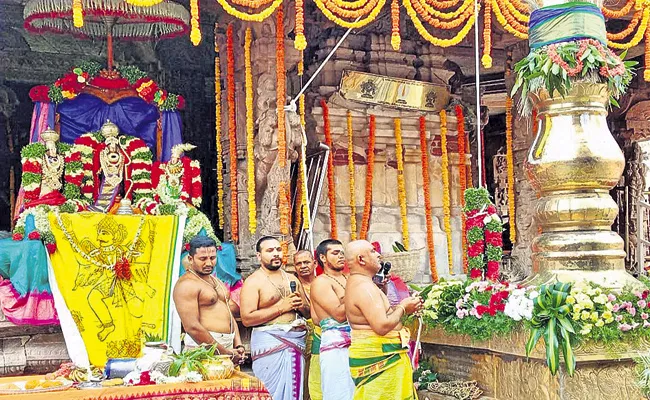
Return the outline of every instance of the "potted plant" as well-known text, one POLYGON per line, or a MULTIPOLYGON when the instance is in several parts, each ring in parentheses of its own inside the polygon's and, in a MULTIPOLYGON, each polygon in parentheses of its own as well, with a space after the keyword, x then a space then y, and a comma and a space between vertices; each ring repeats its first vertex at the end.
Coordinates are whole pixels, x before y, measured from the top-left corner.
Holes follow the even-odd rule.
POLYGON ((221 355, 217 354, 217 347, 214 345, 209 347, 203 346, 178 354, 171 355, 173 359, 168 372, 169 376, 176 376, 183 375, 189 372, 198 372, 207 380, 228 379, 234 370, 234 364, 229 355, 221 355))

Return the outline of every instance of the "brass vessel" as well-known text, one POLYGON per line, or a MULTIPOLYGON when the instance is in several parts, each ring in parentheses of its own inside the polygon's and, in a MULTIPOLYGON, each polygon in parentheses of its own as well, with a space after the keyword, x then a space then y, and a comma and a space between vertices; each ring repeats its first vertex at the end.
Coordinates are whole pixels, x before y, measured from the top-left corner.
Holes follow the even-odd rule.
POLYGON ((542 232, 533 240, 532 247, 533 276, 527 280, 528 284, 540 284, 557 281, 566 282, 589 281, 618 290, 626 285, 641 286, 640 282, 626 272, 624 245, 622 238, 610 229, 618 212, 618 206, 609 194, 609 190, 616 184, 623 172, 625 161, 623 154, 610 132, 606 123, 608 96, 606 84, 574 83, 565 98, 556 93, 552 97, 547 91, 542 90, 530 95, 534 106, 538 112, 537 132, 525 165, 529 180, 539 195, 534 215, 542 232))

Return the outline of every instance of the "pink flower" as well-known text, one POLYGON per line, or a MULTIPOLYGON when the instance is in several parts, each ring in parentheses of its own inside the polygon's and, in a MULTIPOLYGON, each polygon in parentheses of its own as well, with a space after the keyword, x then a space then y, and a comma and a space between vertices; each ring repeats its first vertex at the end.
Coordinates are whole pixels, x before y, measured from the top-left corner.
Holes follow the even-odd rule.
POLYGON ((650 327, 650 322, 648 322, 647 320, 643 322, 643 327, 646 328, 650 327))
POLYGON ((623 332, 630 331, 632 328, 633 327, 627 324, 621 324, 617 327, 623 332))
POLYGON ((634 292, 634 295, 638 297, 640 299, 642 299, 642 293, 638 291, 634 292))
POLYGON ((647 320, 649 316, 647 313, 643 313, 642 312, 641 317, 643 320, 647 320))
POLYGON ((622 315, 617 315, 615 319, 616 319, 617 323, 618 322, 622 321, 623 317, 622 315))
POLYGON ((618 304, 614 304, 612 310, 614 312, 618 312, 621 308, 622 307, 618 304))
POLYGON ((635 322, 631 325, 632 329, 636 329, 639 325, 639 323, 635 322))
POLYGON ((610 294, 607 296, 608 300, 608 301, 612 302, 616 300, 616 296, 612 294, 610 294))
POLYGON ((636 314, 636 310, 635 308, 631 306, 632 307, 628 307, 628 311, 631 316, 635 316, 636 314))
POLYGON ((456 315, 459 319, 463 319, 467 314, 467 311, 462 309, 458 309, 456 313, 456 315))
POLYGON ((637 306, 642 309, 646 307, 647 306, 647 302, 644 300, 640 300, 637 302, 637 306))
POLYGON ((462 307, 464 304, 464 302, 462 298, 458 300, 455 305, 457 309, 463 308, 462 307))

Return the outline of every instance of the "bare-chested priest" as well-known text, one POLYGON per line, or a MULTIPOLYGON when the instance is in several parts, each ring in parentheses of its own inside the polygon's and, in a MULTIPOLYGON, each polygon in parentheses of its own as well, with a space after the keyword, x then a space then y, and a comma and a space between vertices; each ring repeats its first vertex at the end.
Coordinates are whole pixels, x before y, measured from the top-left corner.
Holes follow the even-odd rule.
POLYGON ((259 239, 256 245, 257 257, 261 265, 259 269, 252 274, 245 280, 241 293, 240 311, 243 324, 253 328, 251 336, 251 351, 254 375, 260 379, 269 391, 273 399, 302 400, 303 396, 304 353, 307 330, 305 318, 309 318, 310 310, 300 283, 295 276, 284 271, 283 266, 283 250, 280 242, 274 237, 266 236, 259 239))
POLYGON ((211 274, 216 266, 217 246, 214 240, 206 236, 196 236, 189 243, 190 248, 188 257, 189 265, 184 275, 180 277, 174 288, 173 298, 185 332, 185 348, 192 348, 201 345, 211 345, 216 344, 220 354, 232 355, 235 363, 240 364, 245 360, 244 351, 236 322, 230 309, 230 294, 225 284, 211 274))
POLYGON ((403 300, 395 307, 391 307, 387 297, 372 280, 380 268, 380 256, 369 242, 361 240, 349 243, 345 249, 347 262, 351 273, 347 283, 345 302, 346 315, 352 330, 349 354, 350 371, 356 385, 353 399, 393 400, 418 399, 413 386, 411 361, 408 356, 409 331, 401 325, 401 317, 421 310, 423 306, 422 299, 418 296, 409 297, 403 300))

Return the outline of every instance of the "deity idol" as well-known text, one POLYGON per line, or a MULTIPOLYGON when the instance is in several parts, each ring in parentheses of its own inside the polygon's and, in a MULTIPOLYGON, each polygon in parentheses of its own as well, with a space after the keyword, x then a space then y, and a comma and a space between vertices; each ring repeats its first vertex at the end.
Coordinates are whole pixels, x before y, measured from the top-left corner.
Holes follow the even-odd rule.
POLYGON ((90 204, 88 208, 95 211, 106 212, 114 212, 119 204, 117 199, 133 200, 133 205, 148 213, 153 207, 151 184, 151 162, 153 155, 143 140, 131 136, 120 135, 119 128, 114 123, 107 121, 101 128, 100 132, 82 135, 75 142, 75 150, 80 152, 84 170, 84 177, 81 189, 83 195, 90 204))
POLYGON ((155 162, 152 173, 152 183, 155 190, 154 199, 161 204, 176 206, 176 208, 195 207, 200 207, 202 200, 202 187, 199 162, 186 157, 183 153, 196 148, 193 144, 186 143, 175 145, 172 149, 170 161, 165 163, 155 162))

